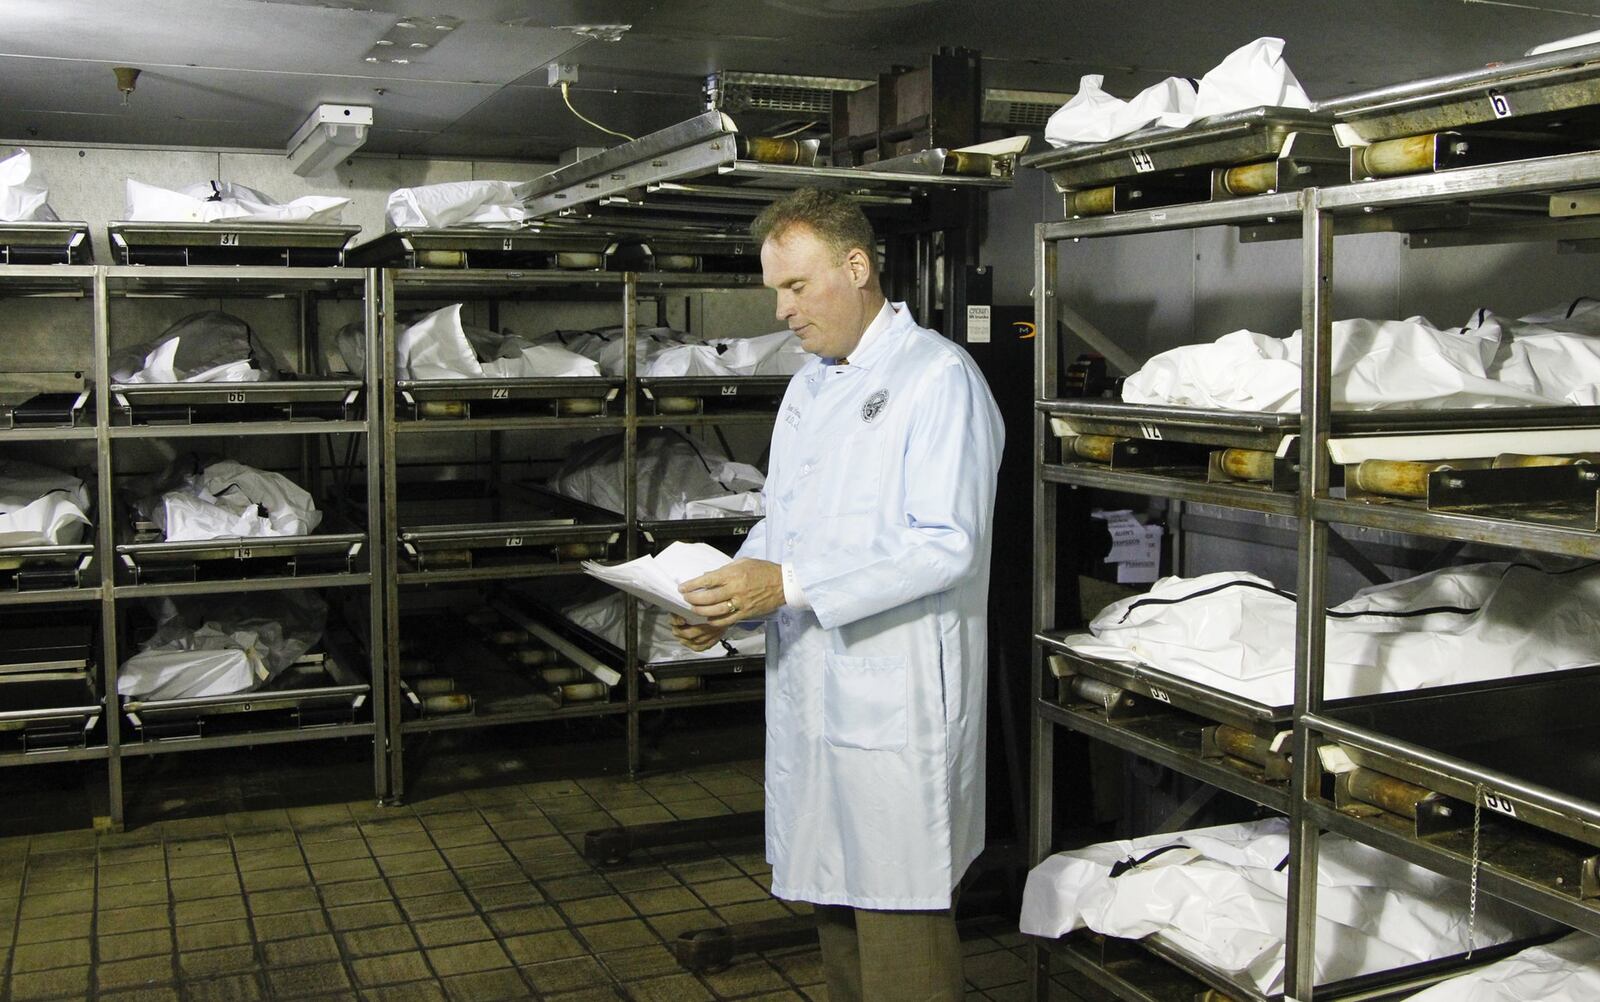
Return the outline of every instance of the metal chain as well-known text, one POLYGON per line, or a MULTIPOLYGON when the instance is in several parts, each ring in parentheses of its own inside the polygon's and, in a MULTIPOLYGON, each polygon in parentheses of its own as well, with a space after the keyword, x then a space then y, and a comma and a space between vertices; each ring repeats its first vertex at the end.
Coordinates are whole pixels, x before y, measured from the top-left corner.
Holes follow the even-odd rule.
POLYGON ((1475 949, 1475 925, 1477 909, 1479 885, 1481 832, 1481 814, 1485 787, 1482 783, 1474 785, 1473 822, 1469 889, 1469 911, 1467 931, 1467 946, 1466 957, 1470 960, 1475 949))

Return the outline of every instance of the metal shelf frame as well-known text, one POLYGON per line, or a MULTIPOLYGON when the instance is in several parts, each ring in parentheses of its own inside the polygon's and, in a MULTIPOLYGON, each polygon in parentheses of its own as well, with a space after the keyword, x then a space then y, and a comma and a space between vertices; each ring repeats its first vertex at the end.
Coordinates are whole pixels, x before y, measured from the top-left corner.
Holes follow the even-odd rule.
MULTIPOLYGON (((136 440, 257 440, 270 436, 300 443, 302 471, 322 472, 312 450, 316 435, 359 435, 361 461, 374 472, 382 463, 371 413, 358 420, 209 422, 175 425, 113 425, 113 393, 92 392, 93 421, 81 427, 0 430, 0 442, 93 441, 96 452, 92 585, 77 589, 0 592, 0 606, 89 605, 97 611, 96 683, 104 698, 102 738, 87 747, 0 754, 0 766, 69 761, 104 761, 107 772, 106 814, 95 823, 117 829, 124 825, 123 759, 170 752, 329 739, 374 739, 388 729, 380 708, 374 718, 341 725, 286 728, 275 726, 175 742, 139 741, 131 735, 115 683, 124 654, 124 615, 130 603, 154 597, 309 589, 365 589, 368 623, 381 626, 382 552, 372 545, 373 525, 352 537, 365 554, 366 566, 339 573, 137 584, 119 583, 117 558, 120 474, 114 461, 115 443, 136 440)), ((112 303, 140 299, 273 299, 287 302, 297 328, 299 369, 314 376, 316 369, 316 303, 338 298, 372 307, 371 276, 362 270, 336 267, 75 265, 0 265, 0 300, 15 297, 70 297, 90 302, 93 387, 111 387, 112 303)), ((376 353, 369 350, 368 371, 355 380, 343 379, 344 390, 375 385, 376 353)), ((385 758, 374 755, 374 796, 388 789, 385 758)), ((369 510, 378 510, 380 484, 374 475, 366 482, 369 510)), ((359 665, 374 686, 383 674, 381 664, 359 665)), ((288 394, 305 394, 305 382, 283 384, 288 394)))
MULTIPOLYGON (((1600 559, 1600 534, 1580 528, 1453 512, 1431 512, 1418 504, 1351 501, 1335 495, 1328 440, 1365 419, 1331 412, 1331 308, 1335 234, 1371 231, 1374 217, 1402 208, 1467 203, 1515 194, 1553 193, 1600 186, 1600 152, 1576 154, 1232 200, 1040 224, 1035 229, 1034 279, 1036 328, 1034 538, 1050 539, 1057 530, 1059 489, 1074 486, 1216 504, 1295 517, 1297 537, 1297 636, 1290 784, 1280 797, 1253 796, 1245 781, 1101 719, 1102 715, 1063 707, 1046 660, 1052 649, 1047 635, 1036 642, 1032 690, 1033 766, 1030 849, 1035 864, 1053 851, 1054 741, 1058 726, 1086 734, 1286 813, 1290 819, 1291 865, 1285 999, 1312 999, 1319 833, 1335 831, 1422 866, 1464 880, 1474 868, 1459 846, 1421 839, 1390 819, 1352 816, 1322 798, 1324 776, 1318 753, 1324 743, 1365 739, 1404 757, 1405 743, 1326 716, 1323 692, 1331 525, 1344 524, 1394 530, 1425 537, 1600 559), (1161 470, 1124 470, 1063 460, 1050 422, 1060 403, 1058 244, 1063 241, 1214 226, 1258 227, 1264 223, 1286 232, 1297 227, 1302 251, 1302 410, 1293 428, 1299 459, 1298 489, 1288 493, 1214 482, 1161 470)), ((1600 901, 1539 877, 1503 869, 1485 859, 1479 879, 1482 890, 1567 925, 1600 934, 1600 901)), ((1041 636, 1056 627, 1058 570, 1054 547, 1040 546, 1035 557, 1034 624, 1041 636)), ((1574 817, 1600 817, 1600 803, 1558 794, 1508 775, 1493 774, 1496 789, 1527 792, 1574 817)), ((1471 787, 1490 775, 1421 748, 1412 757, 1471 787)), ((1052 942, 1034 951, 1033 997, 1048 998, 1051 954, 1063 949, 1052 942)), ((1508 239, 1561 240, 1560 227, 1517 226, 1508 239)), ((1493 222, 1451 232, 1454 240, 1496 241, 1493 222)), ((1122 998, 1155 998, 1132 982, 1111 989, 1122 998)))
MULTIPOLYGON (((771 423, 776 413, 644 414, 644 385, 669 387, 691 397, 713 391, 721 398, 721 383, 745 385, 741 380, 643 380, 637 370, 636 351, 641 301, 663 294, 720 293, 760 288, 759 276, 741 274, 608 272, 392 268, 374 272, 381 317, 377 332, 384 368, 378 379, 379 422, 386 455, 397 455, 400 440, 428 434, 560 430, 620 432, 623 438, 623 512, 613 513, 619 537, 612 545, 612 559, 631 560, 646 552, 646 528, 661 524, 637 515, 638 431, 649 428, 771 423), (400 393, 393 349, 397 303, 441 300, 452 297, 490 302, 534 298, 559 302, 568 296, 580 301, 614 300, 623 316, 624 370, 606 414, 591 417, 531 416, 424 421, 399 419, 400 393)), ((588 717, 616 716, 624 718, 626 767, 636 773, 642 766, 641 714, 672 708, 760 700, 760 690, 656 696, 645 694, 642 672, 647 669, 638 646, 639 607, 636 599, 625 599, 624 642, 604 657, 623 676, 611 701, 542 708, 403 719, 400 709, 403 698, 398 673, 389 673, 379 699, 387 704, 391 728, 386 740, 391 785, 386 799, 397 803, 405 794, 404 747, 406 735, 588 717)), ((399 664, 401 592, 429 585, 487 585, 549 579, 582 574, 576 561, 513 567, 451 568, 423 572, 410 566, 401 551, 399 502, 407 487, 391 462, 383 474, 383 516, 386 526, 385 663, 399 664)), ((771 380, 755 379, 747 385, 769 389, 771 380)), ((748 520, 731 519, 747 530, 748 520)))

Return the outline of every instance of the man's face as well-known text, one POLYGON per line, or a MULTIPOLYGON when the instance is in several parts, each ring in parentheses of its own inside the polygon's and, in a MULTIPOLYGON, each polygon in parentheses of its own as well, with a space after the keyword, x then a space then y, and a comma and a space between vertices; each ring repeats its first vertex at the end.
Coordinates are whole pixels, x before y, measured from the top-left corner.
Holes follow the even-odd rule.
POLYGON ((760 251, 764 284, 777 292, 776 317, 798 336, 805 351, 827 358, 840 358, 854 350, 871 316, 868 309, 877 306, 867 287, 873 277, 865 253, 857 248, 842 257, 806 226, 794 225, 765 241, 760 251))

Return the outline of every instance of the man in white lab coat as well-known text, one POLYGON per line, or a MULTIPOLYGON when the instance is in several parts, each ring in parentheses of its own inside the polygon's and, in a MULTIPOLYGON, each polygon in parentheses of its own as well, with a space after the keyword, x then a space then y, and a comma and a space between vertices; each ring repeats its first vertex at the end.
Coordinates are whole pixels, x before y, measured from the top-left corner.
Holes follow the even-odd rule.
POLYGON ((791 380, 776 421, 765 493, 766 513, 730 565, 684 584, 685 597, 709 622, 675 627, 684 643, 703 650, 736 621, 768 619, 766 833, 774 896, 815 904, 831 1002, 963 999, 961 953, 953 916, 954 889, 983 846, 986 634, 992 507, 1004 429, 984 380, 965 350, 915 322, 904 303, 888 303, 880 291, 872 229, 858 207, 842 195, 803 189, 771 205, 756 221, 765 284, 777 291, 777 313, 815 357, 791 380))

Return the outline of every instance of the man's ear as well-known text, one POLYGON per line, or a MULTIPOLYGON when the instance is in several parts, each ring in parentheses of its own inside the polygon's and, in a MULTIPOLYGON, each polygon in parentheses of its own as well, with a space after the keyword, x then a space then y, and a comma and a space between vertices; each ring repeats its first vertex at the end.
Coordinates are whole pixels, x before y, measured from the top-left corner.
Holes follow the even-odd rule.
POLYGON ((871 279, 872 275, 871 263, 867 256, 867 252, 861 248, 853 248, 846 254, 846 263, 850 270, 853 284, 857 288, 865 288, 871 279))

